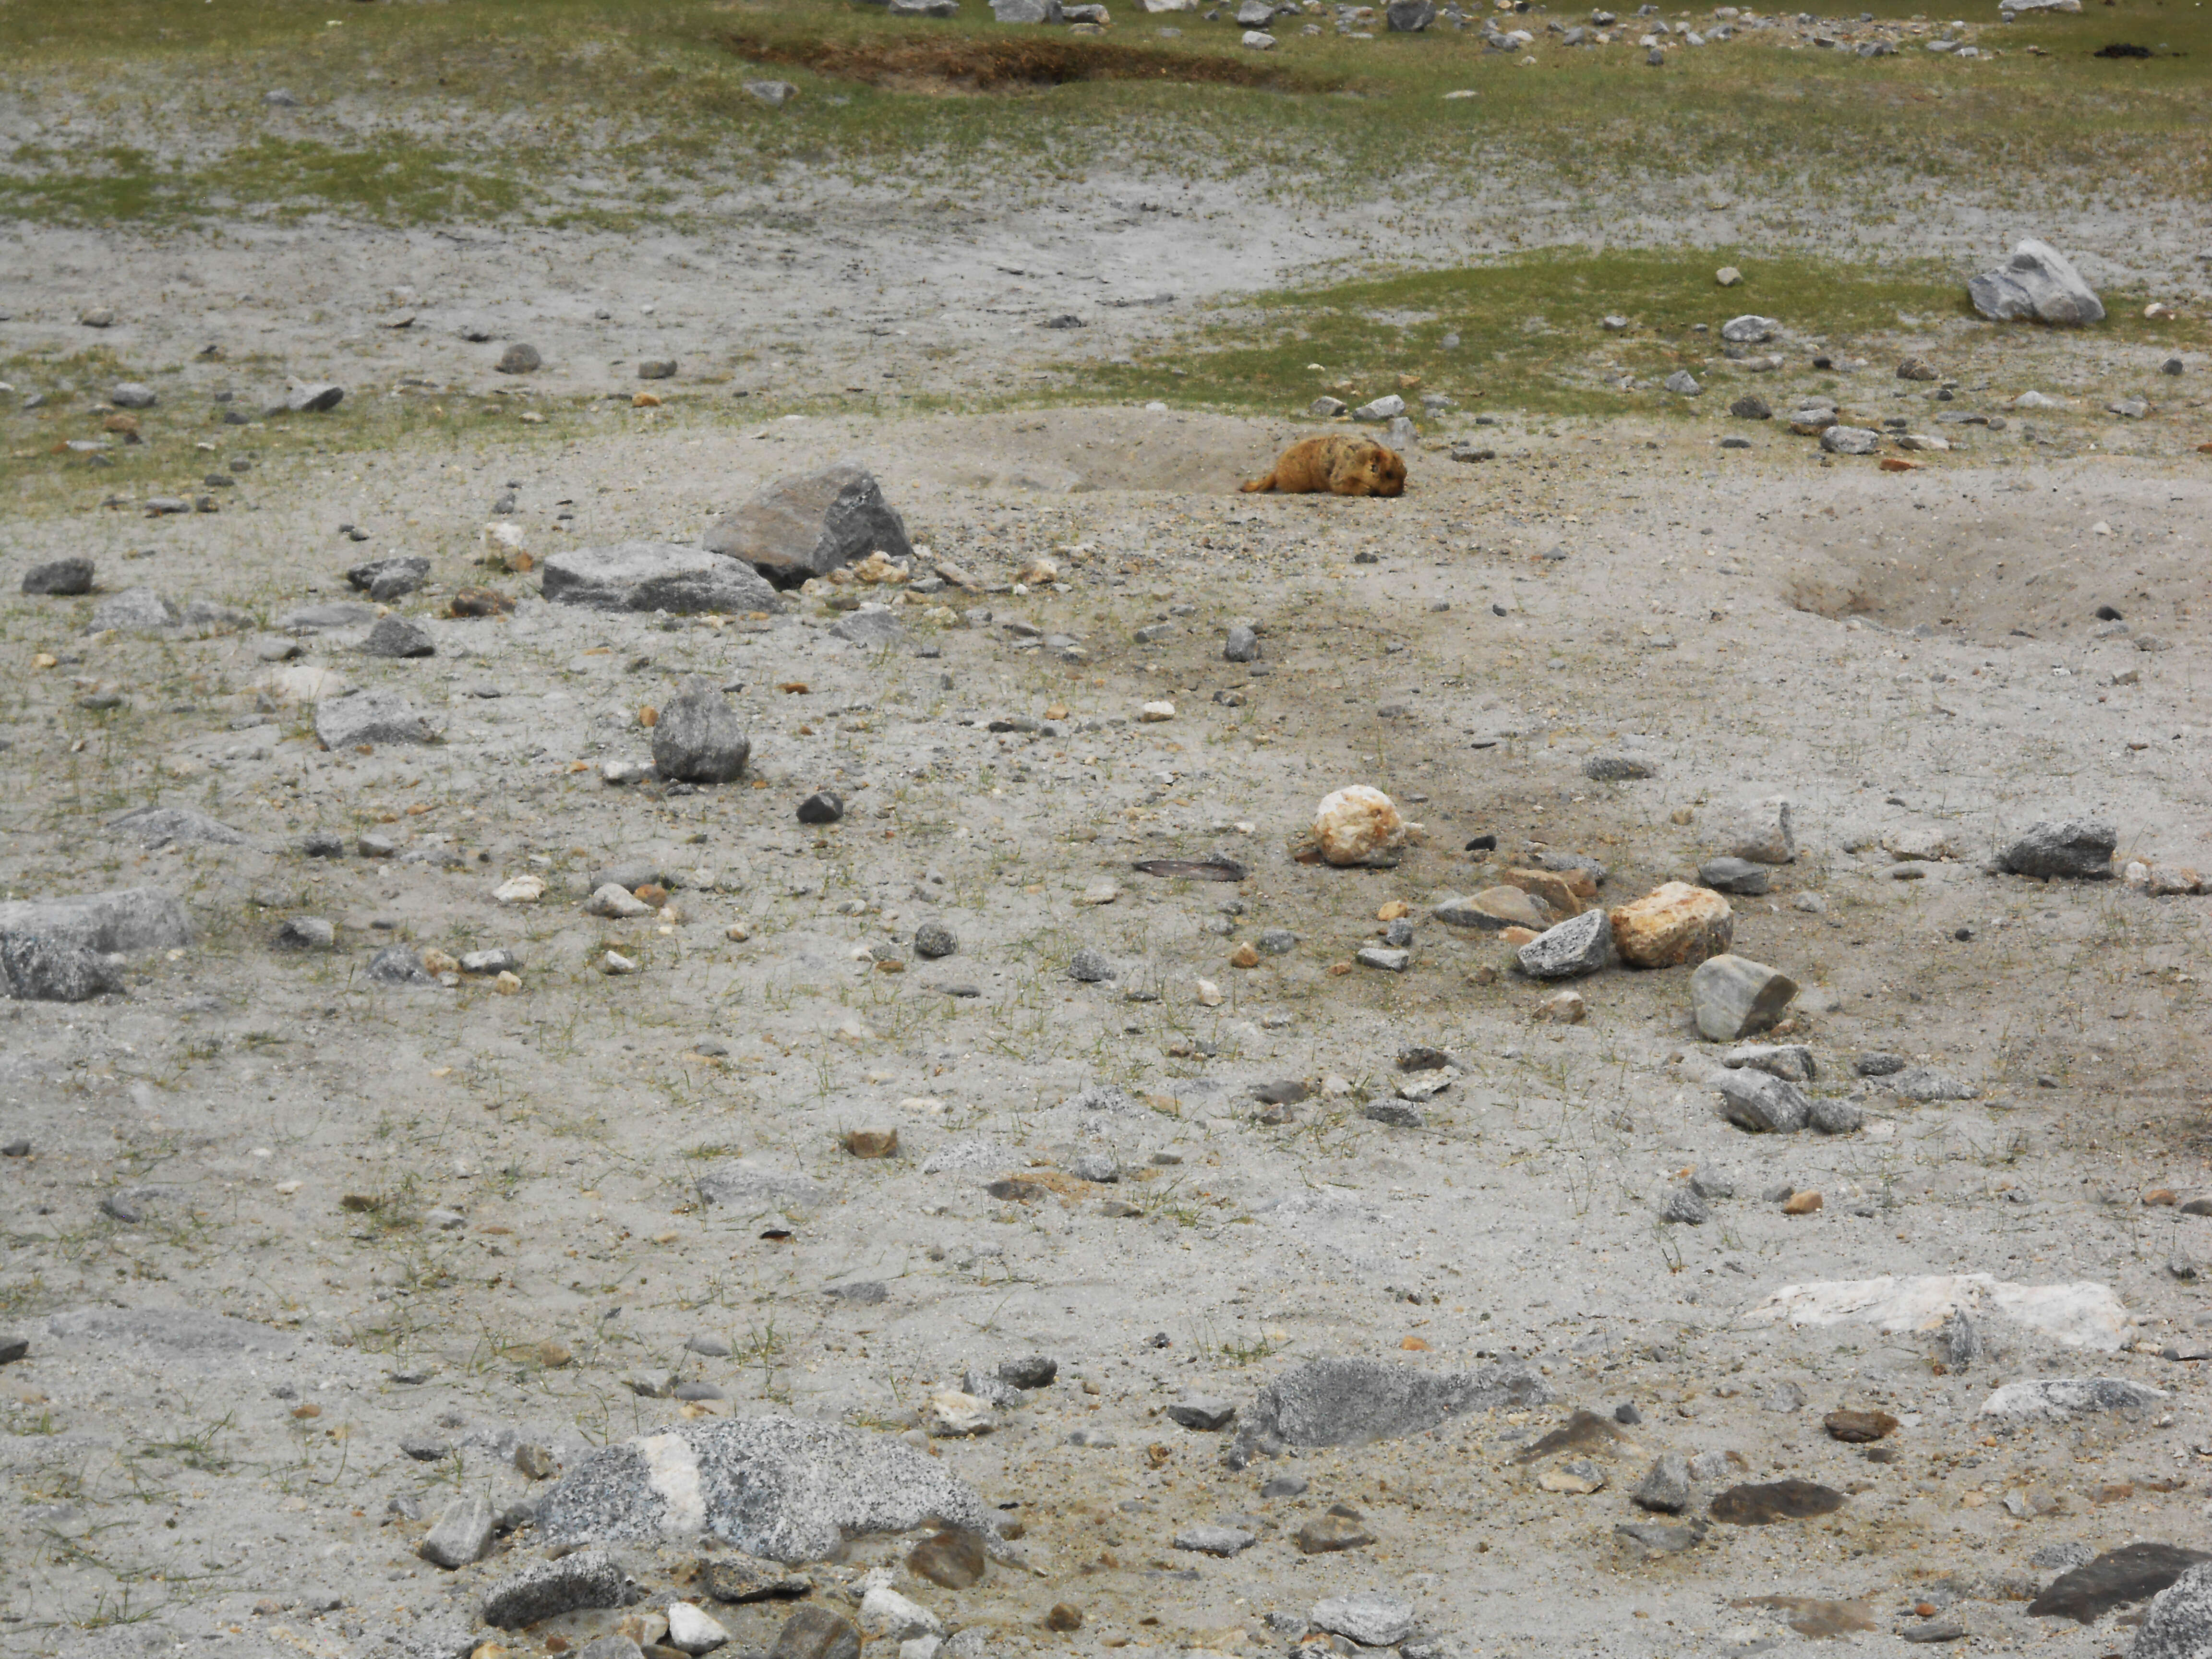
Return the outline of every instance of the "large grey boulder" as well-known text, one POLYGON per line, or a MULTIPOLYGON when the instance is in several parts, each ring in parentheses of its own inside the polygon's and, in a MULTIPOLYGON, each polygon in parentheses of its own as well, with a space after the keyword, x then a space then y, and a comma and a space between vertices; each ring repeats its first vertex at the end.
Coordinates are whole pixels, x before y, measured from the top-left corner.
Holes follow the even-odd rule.
POLYGON ((787 1564, 827 1558, 850 1536, 906 1531, 928 1520, 962 1526, 995 1540, 997 1511, 935 1459, 890 1436, 775 1414, 734 1420, 693 1422, 603 1449, 580 1460, 538 1503, 537 1528, 549 1544, 714 1536, 752 1555, 787 1564))
POLYGON ((16 1000, 76 1003, 121 988, 121 981, 114 967, 102 956, 69 939, 33 933, 0 931, 0 993, 16 1000))
POLYGON ((2128 1652, 2128 1659, 2201 1659, 2212 1650, 2212 1562, 2191 1567, 2153 1599, 2128 1652))
POLYGON ((1969 280, 1968 297, 1983 315, 1999 320, 2030 319, 2054 325, 2075 325, 2101 321, 2106 314, 2100 300, 2065 257, 2039 239, 2024 239, 2004 264, 1969 280))
POLYGON ((181 947, 191 943, 191 926, 180 902, 173 896, 153 888, 139 887, 69 897, 0 902, 0 933, 37 935, 67 940, 93 952, 116 954, 181 947))
POLYGON ((1308 1362, 1261 1389, 1250 1408, 1243 1413, 1234 1462, 1245 1462, 1255 1450, 1272 1455, 1284 1445, 1354 1445, 1400 1437, 1434 1428, 1453 1417, 1476 1410, 1544 1404, 1554 1396, 1533 1366, 1518 1361, 1492 1365, 1468 1372, 1435 1373, 1360 1358, 1327 1358, 1308 1362))
POLYGON ((654 768, 665 778, 696 782, 722 783, 741 777, 750 755, 750 740, 740 713, 717 689, 698 684, 678 694, 661 709, 652 733, 654 768))
POLYGON ((148 851, 157 850, 171 845, 235 845, 246 843, 247 838, 243 833, 194 808, 149 805, 130 811, 107 821, 103 827, 106 834, 133 841, 148 851))
POLYGON ((794 586, 878 550, 895 558, 910 557, 913 550, 900 515, 889 506, 874 476, 859 464, 848 461, 773 483, 713 524, 702 541, 708 550, 744 560, 777 586, 794 586))
POLYGON ((2112 824, 2099 820, 2071 819, 2039 822, 1999 855, 2001 867, 2013 873, 2045 878, 2108 878, 2112 874, 2112 861, 2118 835, 2112 824))
POLYGON ((667 544, 639 541, 554 554, 544 561, 542 593, 547 600, 611 611, 666 611, 677 613, 772 611, 783 608, 772 586, 744 563, 712 552, 667 544))
POLYGON ((442 723, 420 708, 412 700, 397 690, 360 690, 341 696, 324 699, 316 704, 314 720, 316 734, 328 750, 336 750, 362 744, 427 744, 434 741, 442 733, 442 723))

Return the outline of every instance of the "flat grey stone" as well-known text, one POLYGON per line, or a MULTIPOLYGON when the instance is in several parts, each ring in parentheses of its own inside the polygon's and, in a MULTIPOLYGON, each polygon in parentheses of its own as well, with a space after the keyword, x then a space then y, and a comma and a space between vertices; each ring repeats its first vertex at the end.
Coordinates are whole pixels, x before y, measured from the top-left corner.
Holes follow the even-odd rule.
POLYGON ((1266 1449, 1270 1443, 1303 1446, 1356 1445, 1419 1433, 1470 1411, 1543 1405, 1554 1396, 1534 1366, 1520 1360, 1490 1365, 1473 1371, 1436 1373, 1358 1358, 1310 1360, 1266 1385, 1242 1415, 1239 1443, 1266 1449))
POLYGON ((161 594, 146 586, 126 588, 100 601, 94 608, 88 626, 91 633, 110 630, 143 631, 173 628, 181 620, 177 607, 161 594))
POLYGON ((1761 896, 1771 890, 1771 872, 1763 865, 1733 857, 1723 857, 1708 861, 1698 868, 1698 884, 1725 893, 1743 896, 1761 896))
POLYGON ((291 633, 307 633, 370 624, 377 619, 374 606, 354 601, 331 601, 299 606, 282 613, 276 621, 279 628, 291 633))
POLYGON ((1750 1067, 1792 1082, 1811 1081, 1816 1072, 1812 1049, 1802 1044, 1742 1044, 1719 1057, 1722 1066, 1732 1068, 1750 1067))
POLYGON ((1355 959, 1361 965, 1394 973, 1404 973, 1410 966, 1413 954, 1407 950, 1386 946, 1363 946, 1355 952, 1355 959))
POLYGON ((288 382, 286 392, 272 406, 272 413, 325 413, 337 407, 347 393, 342 386, 325 382, 304 382, 295 380, 288 382))
POLYGON ((1662 1221, 1701 1226, 1710 1218, 1710 1208, 1704 1196, 1692 1186, 1683 1186, 1672 1190, 1661 1206, 1660 1215, 1662 1221))
POLYGON ((696 1177, 696 1186, 703 1202, 712 1206, 723 1206, 755 1212, 787 1208, 810 1209, 819 1206, 830 1197, 828 1189, 805 1176, 775 1172, 741 1159, 716 1164, 696 1177))
POLYGON ((364 977, 372 983, 389 986, 416 988, 437 983, 423 968, 420 957, 410 946, 394 945, 374 952, 364 970, 364 977))
POLYGON ((46 1330, 56 1340, 82 1344, 114 1355, 131 1354, 156 1364, 182 1364, 191 1370, 230 1359, 278 1358, 294 1352, 297 1339, 276 1328, 193 1308, 129 1309, 88 1307, 59 1311, 46 1318, 46 1330))
POLYGON ((1828 426, 1820 433, 1819 441, 1821 448, 1832 453, 1849 455, 1864 455, 1875 453, 1880 447, 1881 434, 1875 430, 1836 424, 1828 426))
POLYGON ((1723 341, 1731 343, 1757 343, 1771 339, 1780 325, 1775 319, 1755 314, 1746 314, 1731 319, 1723 325, 1720 333, 1723 341))
POLYGON ((537 1529, 549 1542, 588 1542, 713 1535, 757 1557, 788 1563, 828 1557, 849 1536, 903 1531, 933 1519, 996 1537, 998 1512, 936 1460, 892 1437, 772 1414, 733 1420, 705 1420, 684 1424, 584 1456, 538 1502, 537 1529))
POLYGON ((496 1516, 489 1500, 478 1493, 453 1498, 418 1546, 416 1553, 434 1565, 451 1571, 481 1559, 490 1546, 496 1516))
POLYGON ((1565 978, 1602 970, 1611 958, 1612 936, 1607 915, 1603 908, 1596 907, 1545 931, 1538 938, 1520 947, 1516 957, 1523 972, 1538 979, 1565 978))
POLYGON ((1230 1401, 1200 1396, 1188 1396, 1166 1408, 1166 1416, 1181 1426, 1198 1431, 1216 1431, 1228 1427, 1236 1419, 1237 1407, 1230 1401))
POLYGON ((42 562, 27 569, 21 580, 21 592, 27 595, 70 597, 90 593, 94 581, 94 562, 90 557, 71 556, 42 562))
POLYGON ((2095 1377, 2088 1378, 2049 1378, 2017 1382, 2000 1387, 1984 1401, 1979 1413, 1984 1416, 2060 1422, 2087 1413, 2147 1407, 2158 1404, 2172 1398, 2166 1392, 2121 1378, 2095 1377))
POLYGON ((149 852, 172 845, 245 845, 248 838, 241 832, 194 808, 151 805, 134 809, 109 820, 103 825, 104 833, 133 842, 149 852))
POLYGON ((102 956, 70 939, 50 935, 0 931, 0 992, 15 1000, 76 1003, 124 988, 119 972, 102 956))
POLYGON ((1793 1133, 1807 1127, 1811 1113, 1810 1103, 1793 1085, 1764 1072, 1746 1069, 1722 1070, 1711 1080, 1711 1085, 1723 1097, 1723 1114, 1740 1127, 1755 1133, 1793 1133))
POLYGON ((1693 1548, 1705 1537, 1707 1528, 1701 1521, 1683 1524, 1669 1524, 1652 1522, 1625 1522, 1615 1525, 1615 1534, 1647 1556, 1680 1553, 1693 1548))
POLYGON ((1832 1135, 1855 1133, 1863 1126, 1864 1115, 1861 1108, 1848 1099, 1834 1097, 1814 1097, 1809 1102, 1808 1121, 1808 1126, 1822 1134, 1832 1135))
POLYGON ((1946 1100, 1973 1099, 1983 1091, 1976 1085, 1937 1068, 1928 1066, 1910 1066, 1887 1076, 1881 1086, 1903 1098, 1925 1103, 1946 1100))
POLYGON ((1176 1534, 1173 1542, 1176 1549, 1227 1558, 1234 1556, 1256 1541, 1255 1534, 1237 1528, 1199 1522, 1176 1534))
POLYGON ((1324 1630, 1370 1647, 1395 1646, 1413 1634, 1414 1625, 1413 1609, 1408 1602, 1379 1591, 1364 1589, 1348 1595, 1322 1600, 1315 1604, 1310 1614, 1311 1622, 1324 1630))
POLYGON ((586 1548, 555 1559, 535 1562, 496 1581, 485 1593, 481 1613, 485 1623, 498 1629, 519 1629, 563 1613, 586 1609, 621 1607, 642 1598, 643 1594, 610 1552, 586 1548))
POLYGON ((427 581, 431 568, 429 558, 420 556, 395 555, 356 563, 344 573, 349 584, 379 602, 386 602, 416 590, 427 581))
POLYGON ((362 690, 341 696, 325 698, 315 705, 314 725, 317 736, 328 750, 338 750, 361 744, 422 744, 435 741, 443 732, 443 721, 422 710, 406 694, 392 690, 362 690))
POLYGON ((817 471, 778 480, 714 523, 702 541, 708 551, 742 560, 778 586, 794 586, 878 551, 903 561, 914 552, 900 515, 889 506, 874 476, 856 462, 844 461, 817 471))
POLYGON ((2016 874, 2045 878, 2095 879, 2110 878, 2118 832, 2111 823, 2089 818, 2039 822, 2002 852, 1998 860, 2002 868, 2016 874))
POLYGON ((543 563, 542 592, 546 600, 610 611, 666 611, 681 614, 781 611, 782 602, 766 581, 743 562, 708 551, 668 544, 635 541, 609 547, 589 547, 550 555, 543 563))
POLYGON ((1657 769, 1652 763, 1633 756, 1617 753, 1591 755, 1583 761, 1582 770, 1584 776, 1594 781, 1617 781, 1647 780, 1657 776, 1657 769))
POLYGON ((295 950, 328 950, 335 947, 336 931, 333 924, 326 919, 309 917, 289 918, 280 926, 271 942, 275 948, 295 950))

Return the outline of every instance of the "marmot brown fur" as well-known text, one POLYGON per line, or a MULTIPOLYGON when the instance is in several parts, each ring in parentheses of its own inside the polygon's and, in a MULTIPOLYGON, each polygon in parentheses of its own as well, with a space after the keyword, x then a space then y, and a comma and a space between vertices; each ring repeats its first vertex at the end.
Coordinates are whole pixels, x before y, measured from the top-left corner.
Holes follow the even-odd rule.
POLYGON ((1328 493, 1336 495, 1396 496, 1403 492, 1406 466, 1401 456, 1369 438, 1340 433, 1303 439, 1285 450, 1268 475, 1243 483, 1243 492, 1328 493))

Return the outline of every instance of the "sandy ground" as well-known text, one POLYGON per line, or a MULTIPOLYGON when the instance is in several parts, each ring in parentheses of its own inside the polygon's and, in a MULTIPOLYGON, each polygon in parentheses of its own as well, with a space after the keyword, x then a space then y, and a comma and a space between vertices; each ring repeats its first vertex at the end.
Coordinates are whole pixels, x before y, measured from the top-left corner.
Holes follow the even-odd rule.
MULTIPOLYGON (((700 1412, 783 1410, 897 1434, 969 1364, 1048 1352, 1062 1380, 942 1457, 1024 1524, 1030 1562, 962 1594, 907 1587, 995 1651, 1284 1648, 1316 1598, 1373 1585, 1407 1597, 1449 1653, 1742 1654, 1806 1638, 1763 1595, 1852 1600, 1880 1649, 1920 1603, 1959 1614, 1975 1648, 2118 1647, 2125 1632, 2027 1617, 2058 1546, 2203 1537, 2204 1413, 2192 1346, 2212 1223, 2142 1195, 2206 1186, 2203 897, 1986 874, 1983 860, 2039 818, 2109 818, 2124 858, 2209 871, 2201 516, 2212 503, 2179 410, 2131 455, 1973 428, 1920 473, 1889 475, 1761 426, 1741 453, 1700 428, 1499 423, 1481 464, 1420 448, 1400 501, 1239 495, 1296 425, 1127 410, 730 422, 711 386, 665 419, 610 409, 598 428, 376 455, 270 455, 209 514, 74 514, 21 523, 0 567, 9 687, 0 881, 9 897, 156 884, 186 901, 198 942, 131 962, 127 994, 88 1005, 0 1004, 0 1171, 8 1319, 31 1352, 0 1373, 8 1574, 0 1653, 447 1651, 487 1581, 538 1553, 526 1528, 489 1561, 447 1574, 412 1550, 456 1491, 523 1499, 517 1443, 583 1452, 700 1412), (1586 979, 1587 1020, 1551 1024, 1502 945, 1431 921, 1430 906, 1546 851, 1601 860, 1608 904, 1695 872, 1735 805, 1790 796, 1800 850, 1766 896, 1735 900, 1735 949, 1802 981, 1789 1037, 1868 1115, 1854 1135, 1751 1137, 1722 1119, 1680 969, 1586 979), (910 646, 874 653, 835 639, 816 599, 763 622, 579 614, 510 575, 511 619, 443 620, 493 501, 511 489, 531 548, 683 537, 765 481, 847 454, 873 466, 915 538, 993 586, 901 605, 910 646), (446 724, 439 744, 326 753, 246 632, 86 633, 97 599, 131 585, 279 616, 343 594, 349 562, 393 550, 430 555, 429 659, 366 658, 360 626, 306 635, 300 665, 410 693, 446 724), (1518 1354, 1547 1369, 1553 1405, 1461 1419, 1432 1437, 1224 1468, 1224 1441, 1159 1415, 1186 1390, 1239 1401, 1301 1358, 1347 1353, 1441 1370, 1518 1354), (1939 1372, 1932 1335, 1748 1318, 1786 1284, 1951 1272, 2110 1287, 2132 1322, 2100 1352, 1996 1320, 1980 1364, 1939 1372), (1688 1553, 1648 1559, 1615 1534, 1642 1468, 1661 1450, 1711 1454, 1691 1515, 1730 1480, 1803 1477, 1849 1497, 1826 1519, 1712 1529, 1688 1553), (640 714, 696 675, 724 687, 752 726, 750 787, 608 786, 603 763, 648 753, 640 714), (1290 859, 1320 797, 1352 781, 1383 787, 1426 832, 1394 870, 1330 870, 1290 859), (2157 1407, 2002 1430, 1977 1414, 2000 1382, 2117 1376, 2167 1391, 2157 1407), (1596 1492, 1547 1491, 1516 1455, 1574 1409, 1638 1411, 1596 1492), (362 970, 388 944, 516 951, 522 988, 375 987, 362 970), (102 826, 149 801, 199 807, 246 842, 142 852, 102 826), (1462 1067, 1415 1129, 1370 1120, 1408 1044, 1447 1048, 1462 1067), (1913 1104, 1853 1075, 1863 1050, 1893 1051, 1971 1084, 1972 1097, 1913 1104), (622 866, 664 878, 668 909, 624 923, 582 912, 597 872, 622 866), (71 550, 98 558, 100 596, 19 597, 22 568, 71 550), (1376 1545, 1308 1557, 1288 1538, 1334 1502, 1366 1515, 1376 1545), (1821 1430, 1833 1407, 1883 1407, 1902 1419, 1881 1463, 1821 1430), (1662 1224, 1658 1206, 1699 1165, 1734 1177, 1703 1226, 1662 1224), (1229 1561, 1173 1549, 1181 1528, 1249 1516, 1261 1541, 1229 1561), (1349 966, 1398 900, 1416 926, 1405 974, 1349 966), (1233 885, 1154 879, 1133 861, 1223 852, 1250 867, 1233 885), (1941 830, 1954 854, 1899 878, 1882 836, 1941 830), (758 1205, 704 1203, 699 1176, 738 1168, 768 1182, 758 1205), (689 1407, 625 1386, 678 1370, 728 1398, 689 1407), (1261 1123, 1255 1085, 1311 1083, 1291 1122, 1261 1123), (271 947, 296 917, 337 925, 328 952, 271 947), (845 819, 817 830, 794 816, 816 787, 844 793, 845 819), (1647 761, 1647 781, 1591 782, 1597 752, 1647 761), (853 1158, 846 1131, 894 1128, 899 1157, 853 1158), (1225 628, 1260 627, 1258 665, 1222 660, 1225 628), (1242 969, 1230 953, 1272 928, 1297 942, 1242 969), (932 919, 961 942, 940 961, 910 949, 932 919), (1115 981, 1069 979, 1079 947, 1106 953, 1115 981), (1125 1113, 1067 1105, 1097 1085, 1126 1090, 1125 1113), (534 872, 544 900, 503 906, 493 890, 534 872), (1824 1195, 1809 1215, 1760 1195, 1785 1184, 1824 1195), (345 836, 341 860, 299 854, 312 830, 345 836), (1121 1180, 1067 1173, 1104 1150, 1121 1180), (1040 555, 1059 582, 1011 587, 1040 555)), ((106 341, 167 366, 210 341, 270 371, 485 376, 498 338, 538 343, 552 391, 633 386, 635 358, 719 351, 782 310, 672 241, 659 274, 635 246, 301 233, 222 251, 18 232, 12 345, 69 344, 87 303, 125 312, 106 341)), ((843 316, 793 336, 786 384, 864 363, 920 390, 1019 370, 1068 263, 1123 299, 1205 291, 1156 273, 1194 228, 1074 215, 923 249, 794 250, 791 275, 843 316)), ((1246 270, 1290 269, 1290 232, 1244 226, 1246 270)), ((866 1539, 818 1572, 823 1600, 893 1547, 866 1539)), ((1102 351, 1174 307, 1099 308, 1102 351)), ((777 1616, 724 1608, 742 1650, 766 1649, 777 1616)), ((683 1553, 633 1553, 664 1603, 683 1553)))

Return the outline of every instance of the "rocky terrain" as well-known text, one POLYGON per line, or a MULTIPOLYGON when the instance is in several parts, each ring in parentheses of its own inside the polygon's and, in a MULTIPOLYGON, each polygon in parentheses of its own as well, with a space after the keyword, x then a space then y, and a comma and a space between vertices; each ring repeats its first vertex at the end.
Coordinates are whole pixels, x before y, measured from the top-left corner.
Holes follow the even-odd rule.
MULTIPOLYGON (((308 352, 331 297, 257 273, 281 349, 212 353, 180 314, 87 283, 106 234, 76 231, 74 273, 18 272, 8 414, 20 497, 0 532, 0 1655, 856 1656, 1728 1656, 1830 1640, 2166 1657, 2209 1650, 2212 1157, 2202 978, 2211 864, 2201 359, 2087 319, 2071 267, 2027 250, 1964 312, 1838 346, 1703 289, 1692 389, 1596 419, 1384 392, 1359 412, 1406 451, 1402 497, 1242 495, 1284 446, 1346 416, 1086 402, 1061 359, 1052 398, 963 414, 878 404, 757 416, 629 283, 605 318, 546 315, 465 260, 398 327, 308 352), (132 375, 83 352, 125 329, 132 375)), ((1044 351, 981 304, 956 352, 806 333, 781 389, 871 361, 975 395, 1044 351)), ((1280 211, 1221 201, 1251 238, 1290 245, 1280 211)), ((544 233, 531 288, 589 241, 544 233)), ((180 270, 244 257, 180 236, 180 270)), ((2069 244, 2093 274, 2135 253, 2069 244)))

